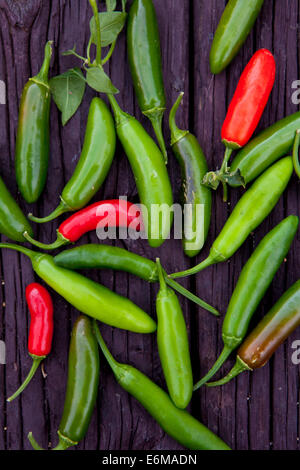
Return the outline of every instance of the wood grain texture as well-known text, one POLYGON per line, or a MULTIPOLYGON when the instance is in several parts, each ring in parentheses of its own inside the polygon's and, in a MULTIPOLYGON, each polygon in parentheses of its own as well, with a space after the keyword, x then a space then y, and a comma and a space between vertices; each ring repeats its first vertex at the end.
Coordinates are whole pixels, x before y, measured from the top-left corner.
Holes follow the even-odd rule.
MULTIPOLYGON (((300 78, 299 64, 300 8, 298 0, 267 0, 255 26, 237 57, 223 73, 215 77, 210 74, 208 58, 213 35, 225 5, 225 0, 154 0, 160 30, 168 111, 181 89, 186 93, 178 115, 178 123, 196 134, 212 169, 220 165, 224 149, 220 139, 220 129, 240 74, 255 50, 262 47, 269 48, 275 55, 277 66, 276 82, 269 102, 256 132, 298 109, 291 101, 291 83, 300 78)), ((31 211, 40 216, 50 213, 56 205, 61 191, 73 172, 79 157, 83 141, 89 105, 95 92, 87 88, 84 100, 77 113, 63 129, 58 111, 53 102, 51 112, 51 152, 47 186, 39 202, 28 207, 17 192, 14 170, 14 155, 19 103, 22 89, 29 77, 37 73, 42 61, 44 44, 49 38, 54 40, 54 55, 50 72, 52 77, 80 64, 75 58, 61 56, 62 52, 76 45, 79 53, 84 53, 88 42, 91 11, 87 0, 0 0, 0 79, 6 81, 7 103, 0 106, 0 153, 1 175, 25 212, 31 211)), ((0 450, 15 450, 30 449, 26 435, 31 430, 40 444, 46 447, 57 442, 56 432, 62 412, 66 382, 68 348, 71 330, 78 313, 53 292, 55 311, 55 329, 53 351, 44 363, 46 378, 39 371, 27 389, 12 405, 4 401, 22 382, 32 362, 26 350, 29 323, 25 297, 25 287, 36 278, 27 259, 4 249, 0 253, 0 340, 5 341, 7 351, 6 366, 0 365, 0 450)), ((259 449, 268 450, 299 449, 299 367, 291 364, 292 343, 300 334, 298 329, 278 351, 268 365, 253 374, 246 373, 222 388, 198 390, 188 409, 236 450, 259 449)), ((181 449, 180 445, 167 436, 141 406, 118 386, 105 360, 101 358, 101 375, 98 402, 86 437, 76 449, 128 450, 181 449)), ((287 190, 274 210, 229 262, 210 268, 194 277, 181 281, 186 286, 215 306, 224 314, 241 269, 263 236, 288 214, 300 214, 300 183, 294 176, 287 190)), ((203 259, 241 194, 241 190, 231 190, 229 205, 224 205, 220 191, 213 195, 213 212, 210 233, 203 252, 193 261, 183 256, 180 240, 169 240, 158 250, 151 249, 142 241, 119 241, 113 242, 153 259, 158 255, 168 272, 183 269, 203 259)), ((218 320, 203 310, 180 298, 188 326, 195 380, 204 374, 215 360, 222 347, 221 334, 222 319, 218 320)), ((103 326, 103 334, 117 359, 134 365, 165 388, 154 335, 138 335, 103 326)), ((89 271, 86 275, 131 299, 155 318, 155 296, 158 288, 123 273, 89 271)), ((119 102, 123 108, 136 116, 151 134, 153 129, 137 107, 127 62, 126 37, 124 31, 120 36, 112 59, 106 68, 116 86, 120 89, 119 102)), ((133 202, 138 200, 132 172, 119 144, 109 176, 94 200, 110 198, 126 195, 133 202)), ((288 287, 300 277, 300 237, 299 232, 286 261, 277 274, 255 316, 254 325, 288 287)), ((176 161, 171 154, 166 113, 164 130, 169 152, 169 172, 174 190, 175 202, 179 201, 180 172, 176 161)), ((42 226, 34 226, 36 237, 46 243, 54 241, 58 220, 42 226)), ((94 233, 81 239, 79 243, 98 242, 94 233)), ((223 375, 233 363, 233 355, 222 369, 223 375)))

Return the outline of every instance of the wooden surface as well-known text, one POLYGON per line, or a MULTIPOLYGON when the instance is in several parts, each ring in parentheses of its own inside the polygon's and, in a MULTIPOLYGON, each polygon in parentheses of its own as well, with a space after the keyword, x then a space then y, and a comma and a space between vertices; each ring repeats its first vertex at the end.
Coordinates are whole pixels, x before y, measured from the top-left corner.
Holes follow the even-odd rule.
MULTIPOLYGON (((279 119, 298 110, 291 100, 291 83, 299 78, 299 0, 267 0, 252 32, 238 56, 224 73, 214 78, 210 73, 208 58, 213 35, 226 2, 222 0, 154 0, 160 28, 168 109, 180 90, 185 90, 185 98, 179 114, 179 124, 188 128, 196 134, 205 152, 211 169, 220 166, 224 148, 220 140, 220 131, 227 107, 241 72, 255 50, 265 46, 274 53, 277 64, 276 84, 258 129, 262 129, 279 119)), ((7 84, 7 105, 0 105, 0 153, 1 175, 26 213, 30 210, 41 216, 47 214, 56 206, 60 192, 72 174, 81 151, 89 105, 94 93, 88 88, 79 111, 63 129, 60 123, 60 115, 53 103, 51 113, 51 154, 47 186, 38 204, 28 207, 17 193, 14 170, 14 153, 19 101, 23 86, 29 77, 37 73, 42 61, 44 43, 49 39, 54 39, 55 49, 50 72, 51 76, 64 72, 68 67, 80 65, 75 58, 61 56, 62 52, 76 44, 79 54, 84 53, 89 36, 89 20, 92 14, 87 0, 0 0, 0 78, 7 84)), ((27 285, 36 279, 28 259, 14 252, 2 250, 0 254, 0 340, 5 341, 7 350, 6 366, 0 365, 0 449, 18 450, 30 448, 26 435, 32 430, 40 445, 57 444, 56 432, 62 412, 66 382, 68 349, 71 327, 78 313, 54 292, 55 314, 55 330, 53 351, 45 363, 46 378, 39 372, 23 395, 10 405, 4 400, 18 387, 30 368, 31 360, 26 350, 29 322, 24 293, 27 285)), ((235 449, 299 449, 299 367, 292 364, 292 341, 299 338, 299 330, 292 335, 263 369, 251 374, 245 373, 222 388, 200 390, 195 393, 190 408, 191 412, 235 449)), ((141 406, 118 386, 103 358, 98 401, 87 435, 76 449, 130 450, 181 449, 180 445, 167 436, 141 406)), ((263 236, 283 218, 290 214, 299 214, 300 202, 299 180, 294 176, 290 185, 273 212, 227 263, 210 268, 182 283, 221 310, 223 316, 242 267, 263 236)), ((222 321, 180 298, 188 324, 195 380, 199 379, 213 363, 222 347, 221 334, 222 321)), ((238 190, 231 190, 229 206, 223 205, 221 192, 214 194, 211 230, 205 248, 196 260, 191 261, 183 256, 180 241, 167 241, 160 250, 151 250, 144 241, 116 242, 152 259, 159 254, 166 270, 170 272, 190 266, 204 258, 231 210, 242 193, 238 190)), ((137 335, 103 326, 103 334, 116 358, 134 365, 165 388, 154 335, 137 335)), ((155 317, 155 295, 158 288, 125 274, 105 271, 85 273, 90 277, 127 296, 155 317)), ((107 70, 120 92, 118 99, 122 107, 137 116, 151 133, 150 126, 139 110, 134 95, 127 61, 124 31, 120 37, 112 60, 107 70)), ((130 201, 138 201, 132 174, 127 159, 119 145, 110 174, 95 200, 127 195, 130 201)), ((280 269, 255 316, 254 325, 287 288, 300 277, 299 232, 286 261, 280 269)), ((58 221, 34 227, 36 237, 44 242, 54 241, 58 221)), ((178 167, 169 149, 169 171, 173 186, 175 201, 179 199, 180 176, 178 167)), ((81 238, 80 243, 97 242, 96 234, 81 238)), ((222 375, 233 363, 233 354, 222 370, 222 375)), ((169 141, 167 122, 165 118, 165 138, 169 141)))

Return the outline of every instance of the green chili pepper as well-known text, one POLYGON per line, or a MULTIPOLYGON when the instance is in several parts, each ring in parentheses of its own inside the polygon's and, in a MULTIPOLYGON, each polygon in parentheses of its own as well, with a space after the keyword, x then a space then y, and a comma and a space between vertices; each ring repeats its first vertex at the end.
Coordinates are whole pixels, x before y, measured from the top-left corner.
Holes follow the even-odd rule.
POLYGON ((298 177, 300 178, 300 169, 299 154, 300 136, 300 130, 299 128, 296 132, 296 135, 294 143, 293 152, 293 162, 295 171, 298 177))
MULTIPOLYGON (((271 165, 280 158, 289 153, 292 149, 296 131, 300 128, 300 112, 297 112, 277 122, 263 131, 256 137, 249 142, 246 146, 237 153, 230 167, 231 173, 239 170, 246 184, 250 182, 256 178, 271 165)), ((230 185, 234 187, 234 183, 230 182, 230 185)))
POLYGON ((182 277, 198 273, 210 265, 228 260, 239 248, 253 230, 260 225, 275 206, 286 187, 290 179, 293 172, 293 165, 291 157, 285 157, 266 170, 252 185, 243 195, 236 205, 233 211, 227 220, 221 232, 213 244, 211 248, 209 256, 202 262, 194 267, 182 272, 171 274, 170 277, 175 278, 182 277))
POLYGON ((225 384, 242 372, 246 370, 252 371, 262 367, 267 363, 277 349, 300 324, 300 279, 286 291, 269 312, 260 322, 239 348, 235 365, 226 377, 216 382, 207 383, 207 386, 216 386, 225 384))
MULTIPOLYGON (((146 258, 131 252, 125 249, 108 245, 88 244, 65 250, 54 257, 54 260, 57 265, 71 270, 90 269, 111 269, 119 271, 125 271, 149 282, 158 282, 158 275, 156 263, 146 258)), ((166 276, 166 281, 172 288, 198 305, 213 314, 219 317, 219 312, 214 308, 176 282, 166 276)))
POLYGON ((242 341, 246 334, 251 319, 258 306, 289 250, 298 228, 299 220, 297 216, 289 216, 280 223, 264 237, 243 268, 229 304, 222 328, 222 335, 224 346, 222 353, 208 373, 195 385, 194 390, 196 390, 208 381, 219 369, 231 353, 242 341))
POLYGON ((86 206, 99 190, 107 175, 112 163, 115 151, 116 143, 116 136, 113 118, 107 106, 104 101, 96 97, 91 102, 83 147, 80 158, 73 175, 63 190, 61 197, 61 203, 48 217, 40 218, 35 217, 29 214, 30 220, 39 223, 47 222, 68 211, 76 211, 86 206))
POLYGON ((79 311, 89 316, 96 318, 101 321, 115 327, 139 333, 150 333, 156 331, 156 324, 152 318, 141 309, 128 299, 117 294, 105 287, 85 277, 78 273, 60 267, 55 264, 52 256, 32 251, 22 246, 5 243, 0 243, 0 248, 8 248, 22 253, 30 258, 33 269, 40 278, 44 280, 47 284, 79 311))
POLYGON ((160 283, 160 289, 157 295, 156 301, 157 323, 157 340, 159 355, 170 397, 174 403, 178 408, 185 409, 188 405, 191 399, 193 391, 193 378, 189 347, 188 335, 185 321, 180 304, 176 295, 173 291, 167 287, 162 270, 159 259, 157 259, 157 263, 160 283))
MULTIPOLYGON (((96 402, 99 383, 99 371, 100 367, 97 341, 93 331, 91 320, 82 315, 76 321, 72 330, 69 352, 68 375, 66 394, 62 418, 58 429, 59 443, 53 450, 65 450, 72 446, 76 446, 84 437, 87 431, 96 402)), ((31 432, 27 435, 34 450, 44 450, 37 444, 31 432)))
POLYGON ((173 403, 168 394, 137 369, 131 366, 117 362, 110 353, 101 335, 96 323, 94 321, 94 328, 95 334, 101 349, 111 368, 120 386, 140 402, 142 405, 158 423, 166 433, 181 444, 189 449, 196 450, 230 450, 230 448, 218 437, 186 411, 177 408, 173 403))
POLYGON ((201 183, 208 170, 207 163, 203 152, 195 136, 186 130, 180 130, 177 126, 175 121, 176 113, 183 97, 181 92, 170 113, 169 120, 169 125, 171 132, 171 145, 175 156, 180 164, 182 176, 182 199, 184 207, 184 226, 183 247, 186 255, 192 257, 197 255, 203 246, 208 234, 210 223, 212 198, 210 189, 201 183), (199 220, 200 214, 204 216, 199 220), (203 208, 203 212, 199 210, 203 208))
POLYGON ((48 79, 48 74, 52 52, 52 41, 48 41, 45 47, 45 55, 44 62, 40 71, 35 77, 29 79, 23 90, 20 106, 18 128, 16 141, 15 162, 16 178, 19 189, 24 198, 29 204, 37 201, 42 192, 46 182, 47 176, 49 152, 49 122, 51 95, 48 79))
POLYGON ((151 247, 159 247, 169 235, 173 220, 173 213, 172 209, 173 201, 172 189, 166 167, 159 149, 155 143, 139 122, 132 116, 122 111, 113 95, 109 94, 108 97, 115 115, 117 130, 117 134, 126 153, 133 171, 142 207, 143 219, 149 243, 151 247), (161 209, 165 214, 158 211, 161 209))
POLYGON ((23 235, 23 234, 27 232, 31 235, 33 235, 33 232, 29 222, 12 196, 1 177, 0 178, 0 233, 13 240, 17 242, 25 242, 26 240, 23 235))
POLYGON ((227 4, 215 33, 210 53, 210 66, 212 74, 217 74, 225 69, 237 54, 251 31, 263 5, 264 0, 229 0, 227 4))
POLYGON ((127 36, 128 58, 135 91, 141 111, 151 120, 160 148, 167 163, 167 153, 162 132, 162 120, 166 107, 166 100, 163 80, 161 56, 159 32, 155 10, 152 0, 134 0, 130 9, 128 17, 127 36))

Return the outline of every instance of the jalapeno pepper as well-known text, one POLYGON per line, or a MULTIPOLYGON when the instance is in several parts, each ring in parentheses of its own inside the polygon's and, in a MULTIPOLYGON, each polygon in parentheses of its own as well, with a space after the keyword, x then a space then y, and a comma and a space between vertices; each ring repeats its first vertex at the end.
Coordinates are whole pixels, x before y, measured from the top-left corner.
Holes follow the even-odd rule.
POLYGON ((51 297, 48 291, 41 285, 37 283, 32 283, 26 287, 26 298, 28 305, 31 318, 28 343, 28 351, 33 360, 33 363, 30 371, 23 383, 19 388, 7 401, 11 402, 20 395, 30 382, 34 375, 40 364, 50 352, 52 343, 54 325, 53 324, 53 305, 51 297))
POLYGON ((286 291, 269 312, 259 323, 257 326, 244 341, 238 351, 235 365, 226 377, 216 382, 207 383, 207 386, 216 386, 225 384, 242 372, 246 370, 252 371, 262 367, 267 363, 277 349, 300 324, 300 279, 286 291))
MULTIPOLYGON (((249 142, 246 146, 237 153, 230 166, 230 171, 235 173, 238 169, 243 179, 245 184, 247 184, 255 179, 271 165, 280 158, 288 154, 292 149, 296 131, 300 128, 300 112, 297 112, 277 122, 263 131, 256 137, 249 142)), ((230 186, 236 187, 240 184, 233 181, 229 181, 230 186)))
POLYGON ((141 211, 139 207, 123 199, 118 199, 114 200, 110 200, 97 202, 79 211, 71 216, 61 224, 57 231, 57 239, 54 243, 47 245, 35 240, 25 231, 24 238, 35 246, 45 250, 53 250, 67 244, 74 243, 84 235, 90 231, 107 227, 127 227, 131 226, 137 230, 143 229, 143 224, 141 218, 141 211))
MULTIPOLYGON (((65 400, 62 418, 58 429, 59 443, 53 450, 65 450, 72 446, 76 446, 84 437, 88 428, 96 402, 99 384, 99 371, 100 367, 99 354, 97 343, 90 319, 82 315, 76 320, 72 330, 69 352, 68 369, 68 376, 65 400)), ((36 442, 31 432, 27 435, 34 450, 43 450, 36 442)))
POLYGON ((94 329, 98 343, 116 378, 121 387, 139 401, 142 405, 157 422, 167 434, 184 446, 189 449, 196 450, 230 450, 230 448, 218 437, 206 427, 187 412, 176 407, 166 392, 159 387, 145 375, 135 368, 126 364, 122 364, 116 361, 109 351, 101 335, 96 323, 94 321, 94 329))
MULTIPOLYGON (((96 268, 99 269, 113 269, 119 271, 125 271, 149 282, 158 282, 158 277, 157 266, 153 261, 122 248, 107 245, 87 244, 69 250, 65 250, 54 257, 54 260, 57 265, 71 270, 90 269, 96 268)), ((176 282, 165 275, 165 280, 172 288, 198 305, 213 314, 219 317, 219 312, 214 308, 176 282)))
POLYGON ((203 182, 214 189, 218 187, 219 182, 222 182, 224 191, 224 201, 227 201, 227 182, 234 181, 239 181, 240 175, 240 171, 233 172, 228 167, 228 162, 233 150, 245 146, 252 136, 259 122, 266 105, 274 84, 276 67, 274 58, 270 51, 266 49, 261 49, 254 54, 244 70, 238 83, 236 90, 229 106, 225 120, 223 124, 221 133, 222 141, 226 147, 225 156, 220 170, 216 172, 210 172, 205 175, 203 182))
POLYGON ((243 0, 229 0, 223 13, 216 31, 214 37, 210 53, 210 66, 212 74, 217 74, 225 69, 237 54, 251 31, 265 0, 247 0, 246 2, 243 0))
POLYGON ((156 324, 152 318, 141 309, 128 299, 117 294, 102 285, 91 280, 83 276, 76 272, 67 270, 56 265, 52 257, 46 254, 35 252, 19 245, 5 243, 1 243, 0 248, 9 248, 28 256, 32 263, 33 270, 42 279, 54 290, 79 311, 87 315, 98 319, 103 322, 115 327, 139 333, 150 333, 156 331, 156 324))
POLYGON ((162 120, 166 107, 166 100, 163 80, 161 56, 159 32, 155 10, 152 0, 134 0, 129 11, 127 31, 127 38, 128 58, 136 96, 142 113, 150 119, 153 127, 160 147, 166 162, 167 162, 167 153, 162 132, 162 120))
POLYGON ((169 235, 173 220, 173 213, 172 209, 173 201, 172 189, 166 167, 163 160, 161 153, 155 143, 142 126, 134 117, 122 111, 113 95, 109 94, 108 97, 110 101, 115 117, 117 129, 117 134, 128 158, 133 171, 142 208, 143 219, 150 247, 159 247, 169 235))
POLYGON ((31 220, 38 223, 43 223, 52 220, 66 212, 72 211, 76 211, 86 206, 99 190, 107 175, 112 163, 115 151, 116 141, 116 136, 113 118, 105 102, 99 98, 94 98, 91 103, 88 118, 84 142, 80 158, 73 175, 63 190, 60 204, 48 217, 40 218, 35 217, 31 214, 27 217, 31 220))
POLYGON ((159 355, 170 397, 174 403, 178 408, 185 409, 188 405, 191 399, 193 391, 193 378, 187 330, 185 321, 180 304, 176 295, 173 291, 167 287, 159 260, 157 258, 157 262, 160 284, 160 289, 157 295, 156 301, 157 323, 157 340, 159 355))
POLYGON ((206 159, 202 150, 195 136, 186 130, 182 130, 178 128, 175 121, 176 113, 183 97, 183 93, 181 93, 175 103, 170 113, 169 120, 169 125, 171 132, 171 144, 174 154, 180 165, 182 177, 182 202, 184 206, 184 223, 183 246, 184 251, 187 256, 192 257, 197 255, 203 246, 207 237, 210 225, 211 215, 211 207, 212 201, 211 190, 201 183, 208 169, 206 159), (201 212, 203 215, 199 221, 201 212), (203 207, 203 212, 199 211, 203 207))
POLYGON ((40 72, 34 77, 29 79, 23 90, 20 105, 18 126, 16 142, 15 159, 16 180, 20 191, 25 200, 29 203, 33 203, 37 201, 43 190, 46 182, 47 176, 49 153, 49 122, 51 95, 48 79, 48 74, 52 52, 52 41, 48 41, 45 47, 45 58, 40 72))
POLYGON ((251 319, 258 306, 289 250, 298 228, 299 220, 297 216, 289 216, 280 223, 264 237, 243 268, 230 301, 222 327, 222 335, 224 346, 222 353, 208 373, 195 385, 194 390, 196 390, 208 381, 219 369, 231 353, 242 341, 246 334, 251 319))
POLYGON ((14 241, 19 242, 25 242, 26 240, 23 234, 27 233, 31 236, 33 236, 33 232, 30 224, 18 205, 7 188, 2 178, 0 176, 0 233, 4 235, 14 241))
POLYGON ((299 154, 300 136, 300 130, 299 128, 296 132, 296 135, 293 148, 293 159, 294 169, 298 177, 300 178, 300 169, 299 154))
POLYGON ((284 191, 290 179, 293 172, 293 165, 291 157, 286 157, 277 162, 264 172, 243 195, 236 205, 233 211, 227 220, 222 230, 212 246, 208 257, 202 262, 194 267, 182 272, 175 273, 170 275, 171 278, 185 277, 199 272, 211 265, 228 260, 239 248, 244 242, 251 232, 263 221, 276 205, 280 197, 284 191))

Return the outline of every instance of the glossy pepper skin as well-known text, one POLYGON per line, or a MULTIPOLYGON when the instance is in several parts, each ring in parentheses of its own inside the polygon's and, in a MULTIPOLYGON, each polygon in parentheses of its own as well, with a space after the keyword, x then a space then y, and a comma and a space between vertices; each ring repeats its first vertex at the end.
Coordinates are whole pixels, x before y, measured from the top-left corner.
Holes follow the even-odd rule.
POLYGON ((170 113, 169 120, 169 125, 171 133, 171 144, 174 154, 180 165, 182 178, 182 203, 185 207, 184 216, 184 223, 183 246, 184 252, 187 256, 192 257, 196 256, 200 251, 204 244, 207 237, 210 225, 212 200, 211 190, 201 183, 208 169, 205 156, 196 137, 187 130, 182 130, 177 127, 175 120, 177 111, 183 96, 181 92, 170 113), (198 208, 202 205, 203 209, 203 218, 199 219, 199 213, 198 208))
POLYGON ((169 213, 167 209, 172 209, 173 201, 173 197, 171 185, 167 170, 160 151, 156 144, 143 127, 134 117, 122 111, 113 95, 108 95, 115 117, 117 129, 117 134, 128 158, 134 175, 141 204, 144 208, 143 219, 150 246, 155 248, 161 246, 165 240, 169 235, 173 221, 173 212, 169 213), (153 209, 163 205, 167 210, 166 217, 157 217, 153 216, 153 209))
POLYGON ((167 153, 162 132, 162 120, 166 107, 166 99, 163 79, 161 54, 159 33, 155 9, 152 0, 134 0, 129 11, 127 30, 127 46, 129 63, 136 96, 141 110, 150 120, 154 129, 161 150, 166 162, 167 160, 167 153))
POLYGON ((237 54, 251 31, 263 5, 264 0, 229 0, 226 6, 221 18, 214 36, 209 58, 211 71, 214 74, 218 74, 225 69, 237 54))
POLYGON ((44 62, 40 71, 37 76, 30 78, 23 90, 20 104, 15 156, 15 164, 16 178, 19 189, 23 197, 27 203, 33 203, 37 201, 43 190, 46 182, 47 176, 49 153, 49 122, 51 95, 48 79, 48 74, 52 52, 52 41, 48 41, 45 47, 45 55, 44 62))
POLYGON ((296 132, 296 134, 293 149, 293 161, 294 169, 296 173, 300 180, 300 167, 299 154, 300 136, 300 130, 299 128, 296 132))
POLYGON ((285 157, 273 165, 262 174, 243 195, 238 202, 225 224, 223 228, 211 247, 209 256, 203 262, 188 270, 169 275, 173 278, 183 277, 197 273, 209 266, 227 260, 236 252, 253 230, 255 230, 273 209, 287 186, 293 171, 292 157, 285 157))
POLYGON ((178 442, 187 448, 193 450, 230 450, 227 444, 218 437, 205 426, 187 412, 176 407, 166 392, 158 386, 145 375, 135 368, 131 366, 117 362, 110 353, 101 335, 96 323, 94 321, 94 329, 98 343, 114 374, 120 386, 141 403, 141 404, 158 423, 166 433, 178 442))
POLYGON ((243 268, 231 298, 229 304, 223 323, 222 330, 222 338, 224 343, 224 347, 222 352, 214 365, 206 375, 195 385, 194 389, 197 389, 207 382, 218 370, 232 352, 242 341, 246 334, 251 319, 257 308, 289 250, 298 228, 299 220, 297 216, 289 216, 280 223, 264 237, 243 268))
POLYGON ((157 259, 157 263, 160 282, 160 288, 156 298, 157 326, 157 340, 159 355, 170 397, 176 406, 181 409, 185 409, 188 405, 191 399, 193 391, 193 378, 187 329, 181 306, 174 291, 167 287, 162 271, 159 259, 157 259))
POLYGON ((25 242, 26 240, 23 234, 27 233, 31 236, 33 236, 33 232, 30 224, 28 220, 25 216, 16 202, 7 188, 2 178, 0 176, 0 233, 4 235, 14 241, 19 242, 25 242))
MULTIPOLYGON (((59 445, 52 450, 65 450, 72 446, 77 445, 84 437, 87 431, 96 402, 98 392, 100 367, 99 354, 97 342, 93 332, 91 320, 82 314, 78 318, 73 326, 69 350, 67 387, 62 418, 58 429, 59 445)), ((36 442, 31 433, 27 436, 35 450, 43 450, 36 442)))
POLYGON ((233 150, 245 146, 252 136, 260 120, 267 103, 275 81, 276 66, 274 57, 268 49, 259 49, 252 57, 245 68, 241 76, 232 99, 230 103, 226 117, 222 127, 221 134, 222 141, 226 148, 224 159, 220 170, 215 172, 210 172, 205 175, 202 182, 216 190, 220 181, 222 182, 224 191, 224 201, 227 201, 227 184, 232 181, 244 184, 243 178, 238 169, 235 173, 228 166, 229 159, 233 150))
MULTIPOLYGON (((264 130, 253 139, 242 149, 237 153, 230 166, 232 172, 239 170, 246 185, 255 179, 271 165, 275 163, 280 158, 288 154, 292 149, 296 131, 300 128, 300 112, 288 116, 272 125, 264 130)), ((239 186, 233 182, 228 182, 232 187, 239 186)))
POLYGON ((123 199, 116 199, 97 202, 77 212, 64 221, 57 230, 57 240, 49 245, 41 243, 33 239, 28 233, 24 233, 24 238, 35 246, 47 250, 53 250, 57 248, 70 243, 74 243, 78 240, 85 234, 98 228, 111 227, 131 227, 139 230, 143 228, 143 223, 141 217, 141 211, 139 207, 123 199))
POLYGON ((287 290, 252 332, 248 336, 238 350, 237 357, 235 365, 226 377, 216 382, 207 383, 208 386, 216 386, 225 384, 242 372, 246 370, 252 371, 262 367, 267 363, 277 349, 300 324, 300 280, 299 280, 287 290))
POLYGON ((97 97, 92 100, 89 111, 84 142, 80 158, 73 174, 73 175, 63 190, 61 197, 61 202, 57 208, 48 217, 40 218, 35 217, 29 214, 29 219, 40 224, 54 219, 65 212, 76 211, 86 206, 99 190, 105 179, 111 166, 115 152, 116 142, 116 133, 113 118, 107 106, 104 101, 97 97))
POLYGON ((28 342, 28 351, 33 360, 32 367, 25 380, 19 388, 7 401, 11 402, 20 395, 30 382, 41 362, 51 351, 54 326, 53 319, 53 305, 51 297, 48 291, 41 285, 37 283, 32 283, 26 287, 26 300, 28 305, 31 318, 28 342))
MULTIPOLYGON (((158 273, 156 263, 146 258, 131 252, 125 249, 113 246, 100 244, 88 244, 63 251, 54 257, 54 261, 57 265, 71 270, 90 269, 112 269, 118 271, 125 271, 149 282, 158 282, 158 273)), ((201 307, 213 314, 219 317, 219 312, 214 308, 173 280, 169 279, 165 273, 165 281, 176 291, 201 307)))
POLYGON ((115 327, 139 333, 153 333, 156 329, 156 324, 152 318, 141 309, 128 299, 117 294, 102 285, 87 278, 76 272, 67 270, 56 265, 52 257, 49 255, 32 251, 22 246, 5 243, 1 243, 0 248, 9 248, 24 254, 30 258, 33 269, 38 276, 75 308, 81 312, 89 316, 115 327))

